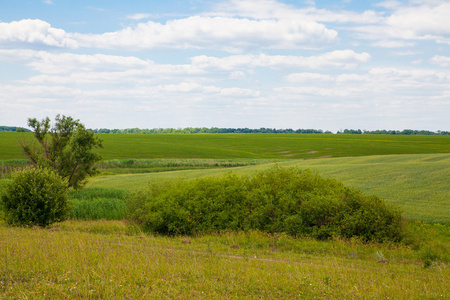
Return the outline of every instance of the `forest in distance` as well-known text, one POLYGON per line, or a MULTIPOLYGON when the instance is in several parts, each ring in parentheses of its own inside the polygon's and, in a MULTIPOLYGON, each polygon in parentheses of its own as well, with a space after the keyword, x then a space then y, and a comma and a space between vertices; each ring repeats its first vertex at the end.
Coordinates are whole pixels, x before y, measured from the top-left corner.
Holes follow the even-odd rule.
MULTIPOLYGON (((209 128, 203 127, 187 127, 185 128, 164 128, 142 129, 138 128, 118 129, 109 129, 105 128, 95 129, 89 129, 96 133, 109 134, 185 134, 208 133, 278 133, 301 134, 334 134, 330 131, 324 131, 320 129, 286 129, 264 128, 255 129, 247 128, 221 128, 213 127, 209 128)), ((337 134, 377 134, 400 135, 450 135, 450 131, 444 131, 438 130, 438 131, 403 129, 402 131, 398 130, 377 130, 346 129, 335 132, 337 134)), ((31 132, 30 130, 21 127, 7 126, 0 126, 0 132, 4 131, 21 132, 31 132)))

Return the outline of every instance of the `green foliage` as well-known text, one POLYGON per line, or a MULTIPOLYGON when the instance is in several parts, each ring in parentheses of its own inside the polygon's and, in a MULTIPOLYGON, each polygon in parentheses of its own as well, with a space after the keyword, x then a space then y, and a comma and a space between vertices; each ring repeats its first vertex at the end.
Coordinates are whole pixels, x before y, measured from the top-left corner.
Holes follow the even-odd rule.
POLYGON ((316 173, 306 170, 275 167, 268 170, 259 172, 254 176, 238 176, 231 173, 217 177, 205 177, 194 179, 150 183, 146 190, 136 193, 129 199, 129 218, 135 221, 149 231, 164 234, 191 234, 225 230, 249 230, 256 229, 272 233, 284 232, 294 236, 308 236, 320 239, 327 239, 337 236, 348 238, 357 236, 366 241, 399 241, 402 237, 402 220, 400 211, 388 206, 378 198, 365 196, 361 192, 346 187, 336 180, 322 178, 316 173))
POLYGON ((25 154, 35 166, 40 166, 54 169, 57 173, 67 181, 67 187, 81 188, 84 184, 87 177, 97 173, 94 164, 102 158, 99 155, 92 152, 92 149, 102 147, 102 143, 100 139, 94 136, 94 133, 85 129, 84 125, 70 117, 57 115, 55 125, 51 127, 49 118, 44 119, 40 122, 35 118, 30 118, 27 125, 34 129, 34 136, 38 143, 29 143, 25 141, 20 144, 25 154))
POLYGON ((67 191, 66 184, 61 177, 51 170, 43 168, 37 168, 17 172, 12 174, 11 180, 6 183, 1 197, 5 220, 10 224, 46 226, 53 223, 65 220, 69 210, 69 206, 67 200, 67 191))

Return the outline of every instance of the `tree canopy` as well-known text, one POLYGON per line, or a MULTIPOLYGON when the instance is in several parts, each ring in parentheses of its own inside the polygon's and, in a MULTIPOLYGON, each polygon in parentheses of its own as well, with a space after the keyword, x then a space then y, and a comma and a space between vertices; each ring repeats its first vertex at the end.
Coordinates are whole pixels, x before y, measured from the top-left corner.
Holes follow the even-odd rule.
POLYGON ((28 126, 33 129, 36 141, 30 143, 25 141, 21 143, 21 147, 26 155, 35 166, 54 169, 67 183, 67 187, 80 188, 84 186, 87 177, 98 173, 94 164, 101 159, 100 155, 91 150, 103 147, 102 142, 98 137, 94 136, 94 132, 87 130, 79 120, 75 120, 71 117, 61 116, 57 114, 53 128, 48 117, 40 121, 35 118, 28 118, 28 126))

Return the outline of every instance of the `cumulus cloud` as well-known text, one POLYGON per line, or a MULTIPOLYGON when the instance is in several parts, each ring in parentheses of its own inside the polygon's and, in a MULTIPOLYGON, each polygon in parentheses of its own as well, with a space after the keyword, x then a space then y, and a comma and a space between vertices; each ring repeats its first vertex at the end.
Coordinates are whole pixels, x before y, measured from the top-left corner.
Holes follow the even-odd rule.
POLYGON ((100 34, 76 34, 72 35, 81 45, 87 47, 133 49, 139 50, 157 48, 196 49, 202 48, 223 50, 233 52, 240 52, 246 50, 263 49, 287 49, 316 48, 335 42, 337 37, 337 31, 326 28, 323 24, 302 20, 277 20, 273 19, 257 20, 242 18, 216 17, 193 16, 188 18, 172 20, 164 24, 151 21, 145 23, 141 23, 134 27, 129 27, 119 31, 100 34))
POLYGON ((394 99, 413 99, 417 102, 423 93, 428 94, 430 98, 435 97, 445 99, 447 90, 450 86, 450 72, 445 72, 429 69, 406 69, 390 67, 379 67, 370 69, 367 73, 360 74, 350 73, 346 73, 335 75, 316 73, 294 73, 283 78, 288 82, 297 84, 295 86, 291 86, 275 88, 275 91, 279 92, 291 97, 300 96, 311 95, 323 97, 352 97, 356 99, 378 98, 387 97, 385 101, 390 101, 394 99))
POLYGON ((298 19, 307 20, 310 22, 316 22, 361 23, 366 24, 379 22, 381 18, 380 14, 374 11, 368 10, 360 13, 351 11, 319 9, 314 5, 304 8, 300 8, 274 0, 231 0, 218 3, 213 11, 209 15, 235 16, 242 17, 247 17, 257 19, 298 19))
POLYGON ((125 72, 130 74, 140 70, 140 74, 150 73, 155 74, 194 74, 202 71, 196 70, 187 65, 165 65, 155 64, 152 60, 146 59, 142 59, 132 56, 121 56, 101 54, 87 55, 67 53, 53 53, 45 51, 38 51, 27 49, 16 49, 12 50, 6 49, 0 49, 0 60, 9 61, 13 61, 24 64, 41 73, 50 74, 66 74, 76 72, 87 72, 96 73, 97 77, 102 75, 107 76, 106 72, 113 74, 116 72, 125 72))
POLYGON ((450 66, 450 57, 446 56, 435 55, 432 59, 431 58, 432 63, 439 65, 443 67, 447 67, 450 66))
POLYGON ((307 57, 299 56, 269 55, 263 54, 255 55, 251 54, 245 55, 237 55, 221 58, 206 56, 198 56, 191 58, 193 65, 200 68, 213 68, 227 70, 243 68, 268 67, 276 69, 291 68, 299 68, 297 67, 314 69, 325 68, 347 68, 354 67, 361 63, 367 62, 370 58, 370 54, 365 52, 361 53, 357 53, 352 50, 336 50, 331 52, 325 53, 320 55, 307 57))
POLYGON ((400 40, 433 40, 439 43, 450 44, 450 3, 447 1, 417 1, 417 5, 401 5, 397 2, 392 2, 392 13, 387 15, 377 24, 366 26, 360 26, 353 28, 359 38, 366 39, 381 40, 375 45, 383 47, 394 47, 398 46, 402 47, 406 45, 397 41, 400 40), (395 39, 389 43, 386 38, 395 39))
POLYGON ((77 48, 78 46, 77 42, 73 39, 64 30, 51 27, 51 25, 45 21, 39 20, 24 19, 20 21, 14 21, 10 23, 0 23, 0 44, 14 43, 37 44, 68 48, 77 48))

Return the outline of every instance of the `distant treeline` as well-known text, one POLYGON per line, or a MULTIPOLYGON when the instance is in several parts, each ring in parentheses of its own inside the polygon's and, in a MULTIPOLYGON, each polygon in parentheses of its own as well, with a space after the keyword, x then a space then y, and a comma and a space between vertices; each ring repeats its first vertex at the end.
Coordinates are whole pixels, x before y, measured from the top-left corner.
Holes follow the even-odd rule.
POLYGON ((4 131, 19 132, 31 132, 31 130, 20 127, 3 126, 0 126, 0 132, 4 131))
MULTIPOLYGON (((96 133, 115 134, 185 134, 208 133, 284 133, 307 134, 334 134, 330 131, 326 131, 313 129, 286 129, 264 128, 255 129, 245 128, 220 128, 214 127, 210 128, 189 127, 185 128, 165 128, 143 129, 138 128, 120 129, 108 129, 104 128, 98 129, 90 129, 96 133)), ((372 131, 357 129, 358 130, 350 129, 346 129, 335 134, 377 134, 400 135, 450 135, 450 131, 438 131, 436 132, 424 130, 417 130, 405 129, 401 131, 397 130, 376 130, 372 131)), ((0 126, 0 131, 25 132, 31 132, 31 130, 20 127, 0 126)))
POLYGON ((399 135, 450 135, 450 131, 438 131, 436 132, 424 130, 417 130, 405 129, 401 131, 397 130, 376 130, 372 131, 360 130, 346 129, 342 131, 338 131, 337 134, 378 134, 399 135))
POLYGON ((296 130, 290 129, 282 129, 262 128, 258 129, 242 128, 219 128, 215 127, 209 128, 197 128, 188 127, 186 128, 180 128, 176 129, 172 128, 165 128, 143 129, 136 128, 124 129, 94 129, 93 131, 96 133, 128 134, 185 134, 208 133, 311 133, 318 134, 327 133, 331 134, 333 132, 311 129, 300 129, 296 130))
MULTIPOLYGON (((94 133, 121 134, 185 134, 208 133, 285 133, 308 134, 332 134, 332 131, 327 131, 312 129, 282 129, 262 128, 258 129, 242 128, 219 128, 215 127, 209 128, 188 127, 186 128, 177 128, 179 129, 169 128, 139 129, 140 128, 118 129, 94 129, 94 133)), ((337 134, 379 134, 402 135, 450 135, 450 131, 439 131, 435 132, 423 130, 414 130, 406 129, 402 131, 394 130, 377 130, 373 131, 347 129, 337 132, 337 134)))

